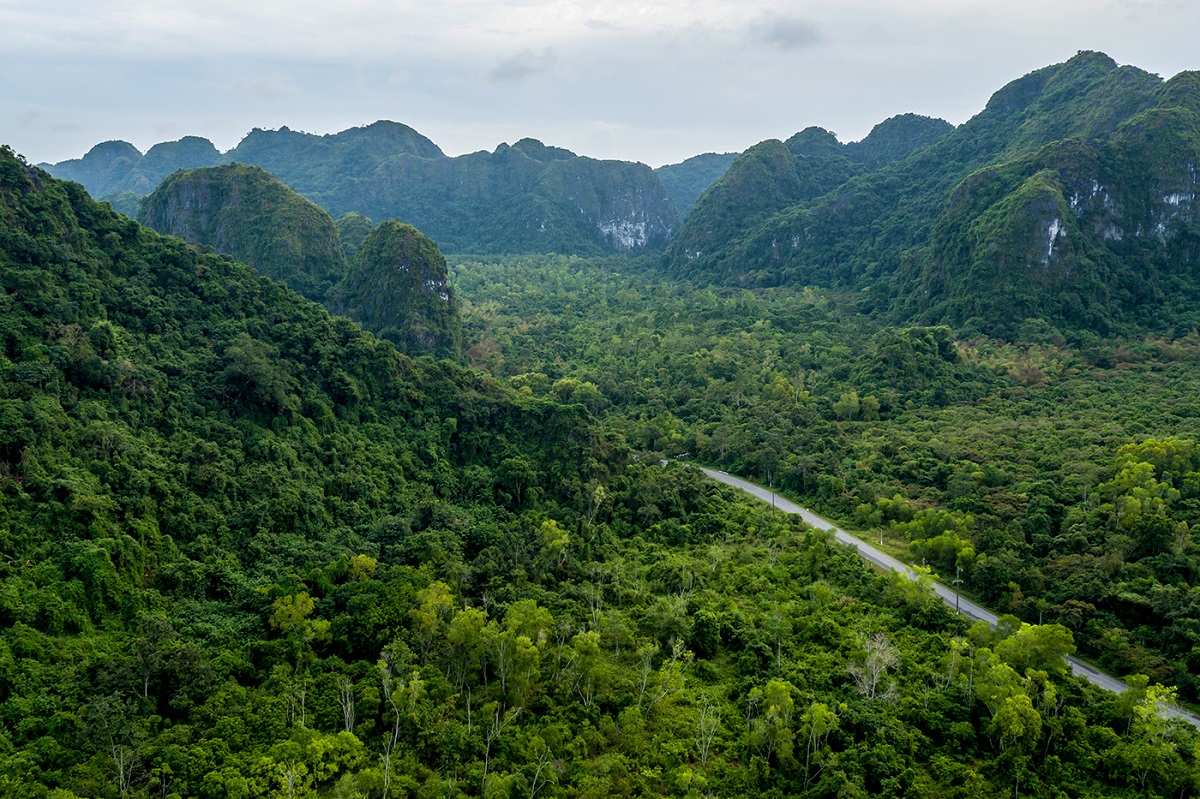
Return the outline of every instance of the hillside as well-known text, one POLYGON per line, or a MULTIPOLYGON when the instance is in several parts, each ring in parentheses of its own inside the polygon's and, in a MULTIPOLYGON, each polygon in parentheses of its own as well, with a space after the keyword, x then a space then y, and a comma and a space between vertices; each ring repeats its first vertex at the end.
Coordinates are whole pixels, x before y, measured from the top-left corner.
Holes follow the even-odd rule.
POLYGON ((642 164, 592 159, 530 139, 450 159, 434 143, 411 128, 395 122, 381 121, 325 136, 290 130, 252 130, 235 148, 222 155, 193 138, 156 146, 144 157, 131 145, 116 141, 98 145, 82 159, 43 166, 54 175, 82 183, 94 197, 111 199, 122 211, 134 210, 131 195, 149 195, 172 171, 223 162, 259 166, 336 217, 352 211, 373 219, 395 218, 421 229, 445 250, 463 252, 556 252, 592 254, 660 249, 679 227, 680 215, 654 171, 642 164))
POLYGON ((144 155, 131 144, 121 141, 112 141, 98 144, 81 158, 62 162, 53 165, 43 164, 38 165, 57 177, 82 183, 94 198, 104 199, 124 193, 145 196, 174 171, 214 165, 220 160, 220 153, 209 140, 199 137, 189 136, 176 141, 159 143, 150 148, 144 155))
MULTIPOLYGON (((1005 619, 996 631, 970 626, 919 586, 867 570, 853 553, 763 507, 751 507, 688 467, 632 458, 623 441, 592 419, 597 387, 578 380, 501 382, 447 362, 413 358, 240 264, 150 231, 20 161, 5 147, 0 158, 0 570, 0 792, 15 799, 182 796, 682 795, 847 797, 1008 795, 1195 796, 1195 734, 1163 722, 1156 708, 1166 689, 1143 682, 1123 698, 1100 694, 1067 676, 1060 656, 1075 647, 1067 627, 1005 619)), ((422 244, 408 230, 385 224, 365 238, 357 256, 389 243, 422 244)))
POLYGON ((262 169, 239 164, 180 171, 167 178, 141 205, 139 221, 148 227, 194 244, 203 244, 252 267, 316 302, 323 301, 330 288, 346 275, 346 261, 333 220, 326 211, 309 202, 262 169))
POLYGON ((696 202, 706 189, 724 175, 730 164, 737 158, 737 153, 705 153, 687 159, 680 163, 661 166, 655 171, 679 213, 681 219, 686 219, 696 202))
MULTIPOLYGON (((784 210, 813 201, 858 176, 898 162, 949 134, 954 128, 947 122, 911 114, 895 117, 876 125, 864 140, 843 145, 833 133, 818 127, 805 128, 784 142, 769 139, 742 153, 708 189, 703 201, 698 203, 667 250, 668 264, 685 265, 686 274, 695 275, 690 262, 709 263, 735 240, 784 210)), ((744 273, 762 268, 759 264, 725 260, 718 277, 723 281, 749 282, 760 281, 772 282, 769 276, 749 277, 744 273)))
MULTIPOLYGON (((1190 157, 1189 143, 1163 128, 1164 144, 1137 154, 1127 143, 1131 133, 1189 100, 1179 86, 1192 80, 1185 74, 1168 83, 1134 67, 1120 67, 1104 54, 1083 52, 1066 62, 1030 73, 996 92, 982 112, 953 131, 945 133, 937 123, 893 122, 893 135, 911 127, 922 135, 906 140, 920 147, 898 161, 880 166, 865 139, 858 150, 864 171, 815 198, 778 199, 784 205, 741 216, 706 211, 723 195, 744 196, 735 165, 698 206, 667 254, 671 272, 696 279, 744 285, 806 285, 854 288, 863 292, 863 302, 903 319, 959 323, 970 319, 972 329, 1006 335, 1024 318, 1043 316, 1052 324, 1103 331, 1119 323, 1171 324, 1183 318, 1152 320, 1152 310, 1165 274, 1180 274, 1180 237, 1172 247, 1154 240, 1166 198, 1190 192, 1185 180, 1159 186, 1149 176, 1178 174, 1190 157), (1069 183, 1069 176, 1034 178, 1032 168, 1073 160, 1071 140, 1097 151, 1086 157, 1112 164, 1113 174, 1092 169, 1081 186, 1046 192, 1043 187, 1069 183), (1095 213, 1096 203, 1071 204, 1070 197, 1091 194, 1092 177, 1139 218, 1123 218, 1122 242, 1116 243, 1105 220, 1080 218, 1095 213), (1070 250, 1066 283, 1035 277, 1054 218, 1070 250), (1149 257, 1150 272, 1140 275, 1128 264, 1149 257), (1105 282, 1114 284, 1113 303, 1103 312, 1105 282), (1127 267, 1117 267, 1106 251, 1126 259, 1127 267), (1056 197, 1062 197, 1062 215, 1055 215, 1056 197), (1029 297, 1010 301, 1012 293, 1029 297)), ((808 143, 807 158, 833 159, 833 145, 814 151, 808 143)), ((782 161, 778 180, 791 180, 782 161)), ((905 152, 882 147, 894 159, 905 152)))
MULTIPOLYGON (((150 231, 90 200, 78 185, 59 182, 23 164, 6 148, 0 151, 0 516, 0 736, 0 794, 43 797, 48 787, 70 787, 83 796, 117 796, 170 766, 169 786, 185 795, 201 795, 203 778, 220 781, 220 763, 185 765, 202 748, 222 739, 226 767, 245 773, 268 748, 209 729, 199 716, 251 691, 254 739, 287 743, 284 715, 257 716, 276 700, 274 665, 293 662, 296 629, 269 622, 274 607, 314 595, 333 608, 332 589, 353 575, 382 577, 469 520, 477 544, 513 524, 503 502, 530 507, 543 494, 559 502, 573 482, 603 478, 621 462, 579 409, 523 399, 489 379, 445 363, 409 360, 392 347, 238 263, 150 231), (45 709, 32 724, 12 724, 32 702, 45 709)), ((348 633, 365 658, 375 658, 379 647, 348 633)))
POLYGON ((1082 328, 1103 333, 1135 325, 1145 329, 1192 328, 1199 318, 1194 310, 1200 291, 1195 265, 1199 257, 1196 165, 1200 158, 1200 73, 1182 73, 1160 87, 1150 107, 1124 120, 1112 134, 1099 139, 1073 138, 1051 144, 1033 153, 975 173, 959 183, 935 224, 928 249, 920 262, 916 307, 926 316, 974 329, 985 319, 992 330, 1013 331, 1002 319, 1042 318, 1067 329, 1082 328))
POLYGON ((396 344, 404 354, 456 358, 461 355, 461 335, 453 292, 447 281, 445 261, 435 245, 412 227, 388 220, 376 228, 366 217, 349 212, 336 222, 326 213, 259 167, 236 164, 177 172, 142 203, 140 221, 148 227, 231 256, 337 313, 348 317, 396 344))
POLYGON ((277 130, 254 129, 241 140, 238 145, 223 156, 224 160, 260 166, 303 194, 310 194, 318 187, 334 184, 346 174, 368 174, 384 160, 402 154, 425 158, 441 158, 445 155, 436 144, 410 127, 399 123, 382 120, 366 126, 348 129, 335 134, 317 135, 292 130, 285 126, 277 130))
POLYGON ((343 314, 396 344, 401 351, 411 355, 430 354, 444 358, 459 358, 462 348, 462 334, 453 290, 449 284, 446 262, 434 243, 411 226, 390 219, 373 228, 357 248, 353 264, 332 295, 330 305, 336 313, 343 314))

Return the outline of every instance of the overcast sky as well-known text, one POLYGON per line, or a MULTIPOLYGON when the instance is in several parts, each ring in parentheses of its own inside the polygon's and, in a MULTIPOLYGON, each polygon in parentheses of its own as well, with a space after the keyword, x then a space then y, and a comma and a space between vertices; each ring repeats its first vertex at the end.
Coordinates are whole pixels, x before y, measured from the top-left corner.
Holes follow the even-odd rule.
POLYGON ((861 139, 879 120, 911 111, 961 123, 983 107, 993 90, 1033 69, 1066 60, 1081 49, 1093 49, 1165 77, 1200 67, 1200 3, 1195 0, 907 0, 682 0, 671 2, 536 0, 320 0, 0 0, 0 139, 34 162, 77 158, 97 142, 123 138, 141 149, 186 135, 204 136, 226 151, 253 127, 296 129, 325 134, 387 118, 410 124, 453 156, 529 136, 594 157, 638 160, 657 166, 707 151, 732 151, 815 124, 833 130, 843 142, 861 139))

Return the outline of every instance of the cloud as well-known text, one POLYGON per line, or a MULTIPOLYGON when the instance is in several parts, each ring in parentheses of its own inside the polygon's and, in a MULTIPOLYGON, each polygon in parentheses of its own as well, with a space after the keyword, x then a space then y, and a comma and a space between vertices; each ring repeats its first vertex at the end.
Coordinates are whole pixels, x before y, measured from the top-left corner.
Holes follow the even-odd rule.
POLYGON ((782 50, 792 50, 812 47, 822 42, 823 38, 816 25, 809 21, 798 17, 768 13, 749 24, 748 32, 754 40, 782 50))
POLYGON ((558 61, 553 49, 548 48, 537 54, 531 50, 525 50, 499 62, 488 72, 489 79, 495 82, 512 82, 519 81, 550 72, 558 61))
POLYGON ((274 75, 264 75, 248 78, 239 78, 235 85, 242 93, 261 100, 280 100, 295 97, 298 93, 286 78, 276 74, 274 75))
POLYGON ((619 23, 609 22, 611 20, 590 18, 583 20, 583 27, 592 30, 600 30, 623 31, 629 30, 628 26, 623 25, 619 23))

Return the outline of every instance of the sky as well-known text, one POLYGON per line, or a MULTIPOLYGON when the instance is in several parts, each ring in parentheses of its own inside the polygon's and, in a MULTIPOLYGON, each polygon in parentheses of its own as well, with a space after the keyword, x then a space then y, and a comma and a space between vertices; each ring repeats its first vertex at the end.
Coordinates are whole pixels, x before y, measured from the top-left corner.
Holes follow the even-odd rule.
POLYGON ((536 0, 186 0, 0 0, 0 140, 36 163, 80 157, 97 142, 120 138, 142 149, 189 134, 208 138, 225 152, 253 128, 289 128, 324 134, 388 119, 411 125, 453 156, 529 136, 588 156, 667 164, 704 152, 732 152, 815 125, 834 131, 842 142, 859 140, 883 119, 908 111, 961 123, 982 109, 995 89, 1035 69, 1066 60, 1080 50, 1096 50, 1166 78, 1200 66, 1200 1, 1179 0, 680 0, 673 2, 536 0))

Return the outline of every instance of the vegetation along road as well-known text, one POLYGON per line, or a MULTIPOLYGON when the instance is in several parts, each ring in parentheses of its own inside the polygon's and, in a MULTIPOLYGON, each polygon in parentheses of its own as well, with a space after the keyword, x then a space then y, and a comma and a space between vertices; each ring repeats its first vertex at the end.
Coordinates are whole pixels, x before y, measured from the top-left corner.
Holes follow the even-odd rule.
MULTIPOLYGON (((899 572, 914 580, 918 578, 918 574, 906 564, 841 529, 830 522, 776 494, 771 489, 762 487, 724 472, 702 467, 703 472, 713 479, 744 491, 765 502, 769 502, 781 512, 799 515, 807 524, 816 529, 832 531, 839 542, 856 548, 860 556, 877 566, 899 572)), ((934 581, 932 586, 936 594, 947 604, 969 617, 994 626, 999 618, 996 614, 960 595, 950 587, 934 581)), ((1072 672, 1103 689, 1116 693, 1125 691, 1128 685, 1098 670, 1089 664, 1074 657, 1066 657, 1072 672)), ((1166 708, 1168 715, 1182 719, 1200 729, 1200 716, 1174 706, 1166 708)))

